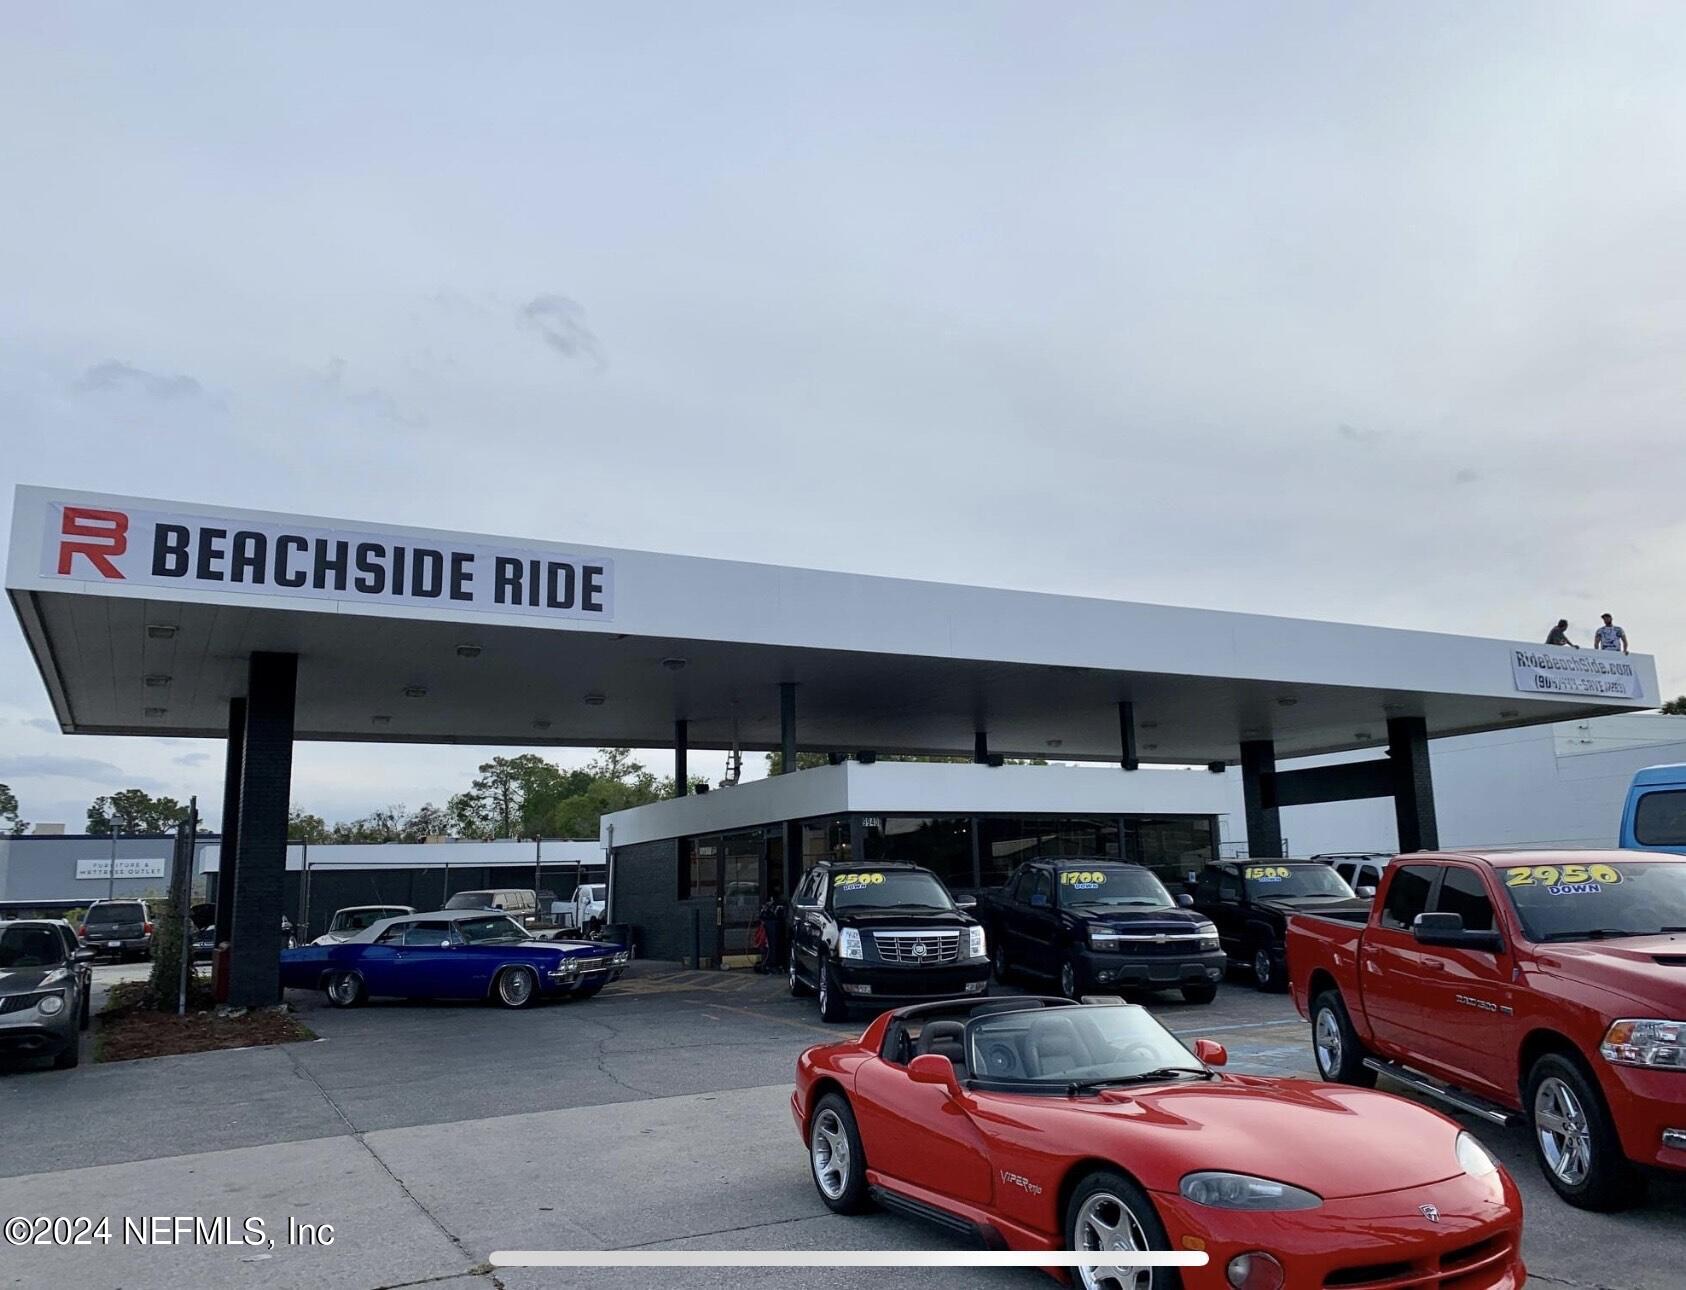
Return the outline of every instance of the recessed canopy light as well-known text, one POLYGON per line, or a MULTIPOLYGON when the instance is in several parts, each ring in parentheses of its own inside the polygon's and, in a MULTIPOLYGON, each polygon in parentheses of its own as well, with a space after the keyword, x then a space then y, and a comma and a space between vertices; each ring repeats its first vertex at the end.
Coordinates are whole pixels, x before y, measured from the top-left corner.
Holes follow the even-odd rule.
POLYGON ((687 666, 688 659, 680 657, 666 657, 661 660, 661 664, 666 670, 675 671, 681 670, 687 666))
POLYGON ((169 685, 172 679, 169 674, 149 674, 144 677, 144 685, 149 688, 161 688, 169 685))
POLYGON ((146 707, 144 710, 144 715, 149 718, 156 718, 165 716, 167 710, 163 707, 146 707))
POLYGON ((455 652, 459 658, 470 659, 478 658, 482 652, 482 648, 479 644, 466 643, 455 646, 455 652))
POLYGON ((1291 696, 1281 696, 1276 699, 1278 705, 1284 707, 1291 707, 1296 705, 1299 701, 1297 697, 1291 696))
POLYGON ((1398 714, 1405 711, 1404 705, 1397 703, 1385 703, 1383 706, 1383 712, 1390 714, 1398 714))
POLYGON ((1144 721, 1140 723, 1140 728, 1146 730, 1157 729, 1161 723, 1155 720, 1150 721, 1144 721))
POLYGON ((1375 737, 1368 731, 1355 731, 1353 735, 1355 739, 1367 741, 1371 740, 1375 737))
POLYGON ((412 699, 418 699, 426 696, 428 692, 426 687, 422 685, 408 685, 403 688, 402 693, 404 697, 412 699))
POLYGON ((1242 737, 1252 738, 1261 736, 1264 732, 1260 728, 1248 728, 1241 731, 1242 737))
POLYGON ((1063 739, 1059 738, 1053 738, 1046 741, 1046 745, 1051 748, 1057 748, 1063 746, 1063 739))
POLYGON ((551 720, 539 718, 541 719, 535 719, 532 723, 533 728, 540 731, 549 729, 552 724, 551 720))
POLYGON ((1500 710, 1499 716, 1503 719, 1511 719, 1516 717, 1520 714, 1516 709, 1500 710))
POLYGON ((602 692, 593 691, 586 693, 583 697, 583 702, 589 706, 602 706, 606 701, 606 697, 602 692))
POLYGON ((146 630, 147 636, 152 639, 165 640, 172 639, 177 634, 178 628, 175 624, 147 624, 146 630))
POLYGON ((376 714, 371 717, 371 720, 374 725, 383 726, 390 724, 392 719, 390 715, 382 714, 376 714))
POLYGON ((1147 750, 1156 750, 1160 746, 1156 743, 1148 743, 1143 746, 1147 750))

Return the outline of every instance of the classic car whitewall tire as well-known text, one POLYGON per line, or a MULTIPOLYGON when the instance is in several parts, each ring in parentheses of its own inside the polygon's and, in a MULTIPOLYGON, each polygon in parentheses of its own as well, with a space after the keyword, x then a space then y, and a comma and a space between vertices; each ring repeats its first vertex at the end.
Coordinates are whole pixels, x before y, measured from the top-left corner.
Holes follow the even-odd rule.
POLYGON ((367 992, 361 976, 354 972, 337 972, 330 975, 324 985, 324 991, 331 1006, 342 1008, 361 1006, 367 1000, 367 992))
POLYGON ((510 967, 500 973, 494 987, 494 999, 504 1007, 515 1009, 528 1007, 537 999, 539 991, 536 974, 529 967, 510 967))

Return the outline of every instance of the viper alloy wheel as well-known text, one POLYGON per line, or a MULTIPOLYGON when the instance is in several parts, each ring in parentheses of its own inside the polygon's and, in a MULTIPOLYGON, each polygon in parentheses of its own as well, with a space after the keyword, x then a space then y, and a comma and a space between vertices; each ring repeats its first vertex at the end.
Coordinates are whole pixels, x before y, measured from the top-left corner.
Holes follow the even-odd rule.
POLYGON ((500 973, 495 988, 495 997, 502 1006, 513 1009, 524 1008, 532 1004, 538 994, 537 977, 531 969, 523 967, 511 967, 500 973))
POLYGON ((324 990, 329 1003, 334 1007, 347 1008, 359 1006, 365 1002, 367 997, 366 989, 360 975, 354 972, 338 972, 331 975, 325 983, 324 990))
POLYGON ((810 1126, 809 1139, 811 1172, 823 1202, 833 1211, 842 1214, 856 1214, 867 1206, 866 1160, 853 1113, 845 1097, 834 1091, 825 1095, 817 1103, 810 1126))
POLYGON ((1065 1225, 1069 1249, 1079 1253, 1092 1252, 1107 1261, 1078 1267, 1075 1271, 1084 1290, 1169 1290, 1178 1285, 1176 1270, 1131 1266, 1127 1257, 1130 1251, 1162 1251, 1169 1248, 1166 1233, 1146 1193, 1126 1176, 1106 1169, 1089 1175, 1075 1189, 1067 1207, 1065 1225))

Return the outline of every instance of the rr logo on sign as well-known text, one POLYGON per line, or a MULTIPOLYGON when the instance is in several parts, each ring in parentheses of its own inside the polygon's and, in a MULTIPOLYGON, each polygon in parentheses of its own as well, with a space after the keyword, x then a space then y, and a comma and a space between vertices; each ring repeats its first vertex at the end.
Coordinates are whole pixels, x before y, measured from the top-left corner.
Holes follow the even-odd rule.
POLYGON ((113 562, 113 558, 124 554, 127 549, 128 516, 122 512, 66 505, 63 509, 63 521, 57 568, 59 575, 70 575, 74 556, 82 554, 105 579, 124 580, 124 575, 113 562))

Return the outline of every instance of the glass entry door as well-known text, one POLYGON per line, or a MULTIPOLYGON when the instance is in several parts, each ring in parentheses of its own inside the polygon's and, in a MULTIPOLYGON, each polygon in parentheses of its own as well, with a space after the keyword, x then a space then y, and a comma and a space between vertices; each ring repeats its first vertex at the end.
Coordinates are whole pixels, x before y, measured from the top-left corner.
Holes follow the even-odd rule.
POLYGON ((757 831, 730 835, 724 838, 722 881, 720 891, 720 953, 723 964, 733 956, 755 956, 754 933, 758 913, 763 900, 763 833, 757 831))

